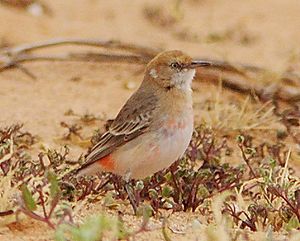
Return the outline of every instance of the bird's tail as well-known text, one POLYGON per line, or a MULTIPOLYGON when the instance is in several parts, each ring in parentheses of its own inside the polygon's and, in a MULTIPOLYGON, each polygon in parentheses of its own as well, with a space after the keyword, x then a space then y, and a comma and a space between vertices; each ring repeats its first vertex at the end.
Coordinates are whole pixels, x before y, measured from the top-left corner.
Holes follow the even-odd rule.
POLYGON ((95 175, 100 172, 102 171, 97 163, 92 163, 88 165, 83 165, 79 167, 73 169, 66 173, 61 179, 61 181, 69 182, 72 183, 76 183, 79 179, 81 177, 86 176, 90 176, 95 175))
POLYGON ((86 175, 95 175, 100 172, 101 172, 99 164, 98 164, 95 162, 88 165, 85 165, 78 168, 75 173, 76 177, 79 178, 86 175))

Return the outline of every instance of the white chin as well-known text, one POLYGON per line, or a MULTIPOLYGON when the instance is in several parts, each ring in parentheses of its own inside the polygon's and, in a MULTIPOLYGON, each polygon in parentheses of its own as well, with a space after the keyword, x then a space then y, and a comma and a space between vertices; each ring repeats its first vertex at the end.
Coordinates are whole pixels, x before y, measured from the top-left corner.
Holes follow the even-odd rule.
POLYGON ((191 90, 191 84, 193 79, 195 75, 195 70, 193 69, 189 69, 191 70, 182 70, 181 72, 175 73, 172 77, 171 81, 174 86, 179 89, 184 90, 191 90))

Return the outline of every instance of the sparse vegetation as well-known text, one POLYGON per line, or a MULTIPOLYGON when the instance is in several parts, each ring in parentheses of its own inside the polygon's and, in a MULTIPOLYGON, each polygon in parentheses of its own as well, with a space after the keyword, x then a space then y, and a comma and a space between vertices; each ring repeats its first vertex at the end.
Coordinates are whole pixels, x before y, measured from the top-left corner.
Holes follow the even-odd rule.
MULTIPOLYGON (((299 198, 300 188, 300 179, 293 174, 294 170, 289 165, 292 151, 283 144, 261 142, 257 145, 252 144, 255 137, 243 134, 238 136, 234 144, 228 144, 228 137, 218 138, 212 129, 202 126, 196 128, 192 141, 185 156, 169 168, 143 180, 131 182, 134 195, 145 220, 138 232, 128 232, 121 219, 116 216, 108 216, 103 213, 90 218, 82 224, 78 223, 76 214, 72 211, 81 202, 92 203, 102 197, 104 201, 103 205, 105 209, 119 209, 121 200, 128 203, 123 181, 120 177, 105 173, 97 177, 74 179, 72 172, 80 162, 69 161, 69 150, 66 146, 61 153, 54 150, 48 150, 39 154, 36 161, 27 155, 25 150, 34 143, 34 138, 30 133, 22 132, 21 126, 13 126, 1 130, 1 187, 9 185, 12 189, 4 188, 1 197, 1 219, 12 220, 12 214, 24 214, 30 218, 46 223, 49 227, 56 230, 56 240, 66 240, 70 238, 74 240, 97 240, 102 236, 127 239, 137 234, 148 230, 147 225, 150 215, 161 216, 160 210, 172 210, 172 212, 191 211, 205 218, 205 222, 218 228, 225 219, 228 227, 223 230, 229 238, 233 237, 235 228, 254 232, 271 230, 275 232, 297 230, 300 226, 299 198), (241 159, 241 165, 234 166, 228 163, 234 152, 239 152, 241 159), (99 227, 98 232, 94 230, 95 225, 99 227)), ((164 235, 167 235, 163 222, 164 235)), ((208 237, 211 229, 207 227, 208 237)))
POLYGON ((300 63, 298 19, 300 5, 294 1, 277 4, 270 1, 213 1, 203 0, 135 1, 121 5, 123 1, 94 1, 0 0, 0 122, 0 240, 55 240, 60 241, 145 240, 258 241, 300 241, 300 106, 300 63), (121 103, 138 87, 145 66, 159 51, 174 48, 182 50, 193 57, 212 61, 212 67, 198 69, 193 86, 195 129, 193 138, 183 158, 168 168, 142 180, 131 180, 130 187, 138 205, 137 216, 133 212, 122 178, 108 173, 101 173, 94 177, 75 178, 73 172, 83 161, 87 150, 97 143, 102 133, 108 129, 121 103))

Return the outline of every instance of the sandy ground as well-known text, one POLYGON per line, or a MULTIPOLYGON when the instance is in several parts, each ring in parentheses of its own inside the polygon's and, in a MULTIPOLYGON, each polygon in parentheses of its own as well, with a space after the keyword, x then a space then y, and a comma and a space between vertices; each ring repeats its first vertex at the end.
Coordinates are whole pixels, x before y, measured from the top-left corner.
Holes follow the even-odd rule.
MULTIPOLYGON (((34 16, 27 11, 6 6, 0 4, 0 40, 13 45, 40 41, 61 37, 111 39, 164 49, 180 49, 196 57, 204 57, 258 65, 279 72, 284 70, 292 57, 300 55, 299 43, 300 39, 300 0, 254 0, 250 1, 230 0, 190 0, 182 1, 179 15, 183 18, 175 23, 164 27, 145 18, 144 10, 157 6, 167 13, 172 13, 176 1, 132 0, 128 1, 114 0, 110 1, 92 0, 56 0, 48 1, 44 1, 51 11, 51 15, 34 16), (220 41, 208 41, 214 37, 225 38, 220 41)), ((112 65, 85 63, 36 63, 25 65, 37 76, 35 81, 17 70, 10 70, 0 74, 0 126, 5 126, 16 122, 23 123, 25 129, 40 137, 40 142, 50 147, 58 147, 54 137, 62 136, 65 130, 60 126, 60 121, 73 122, 74 117, 64 116, 65 112, 70 109, 79 114, 90 113, 107 118, 113 118, 123 103, 138 85, 142 77, 142 67, 132 65, 112 65), (133 89, 124 88, 129 81, 135 85, 133 89)), ((26 231, 14 227, 11 231, 0 231, 0 240, 49 240, 50 234, 44 238, 46 227, 42 226, 40 231, 36 228, 38 224, 25 223, 26 231)), ((197 86, 194 95, 198 102, 211 98, 217 90, 213 85, 197 86)), ((149 240, 162 239, 161 232, 154 231, 144 235, 149 240)), ((187 239, 185 235, 174 235, 174 241, 187 239)), ((84 150, 76 148, 75 156, 84 150)), ((184 220, 189 219, 189 215, 181 214, 184 220)), ((175 214, 173 222, 176 223, 179 214, 175 214)), ((185 227, 189 221, 185 221, 180 224, 185 227)), ((228 92, 223 98, 230 96, 228 92)))

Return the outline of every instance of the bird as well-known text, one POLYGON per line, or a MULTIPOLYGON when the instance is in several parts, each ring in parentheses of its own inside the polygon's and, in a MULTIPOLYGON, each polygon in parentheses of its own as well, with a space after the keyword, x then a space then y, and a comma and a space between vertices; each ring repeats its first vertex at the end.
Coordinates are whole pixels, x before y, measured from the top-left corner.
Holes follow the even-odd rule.
POLYGON ((101 136, 99 141, 91 150, 87 155, 84 162, 77 171, 77 176, 90 175, 94 175, 100 172, 108 172, 123 176, 125 180, 136 179, 142 179, 170 166, 174 162, 183 156, 187 148, 192 137, 194 121, 193 109, 192 92, 191 84, 196 72, 196 67, 203 67, 211 65, 210 62, 202 60, 194 60, 188 55, 179 50, 163 51, 153 58, 147 65, 145 71, 143 80, 138 88, 126 102, 110 125, 107 131, 101 136))

